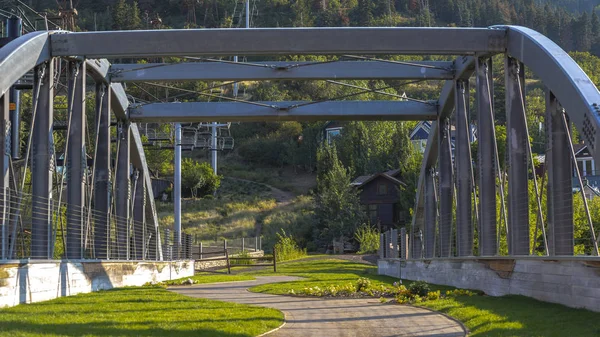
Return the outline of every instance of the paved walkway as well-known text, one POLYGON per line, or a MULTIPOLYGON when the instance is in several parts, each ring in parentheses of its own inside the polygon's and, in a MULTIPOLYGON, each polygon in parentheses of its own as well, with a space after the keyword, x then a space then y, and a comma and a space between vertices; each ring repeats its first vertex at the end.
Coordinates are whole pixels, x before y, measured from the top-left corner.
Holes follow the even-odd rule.
POLYGON ((423 309, 402 305, 386 305, 379 303, 378 299, 328 299, 308 298, 252 293, 246 290, 253 286, 263 284, 299 280, 295 277, 281 276, 259 277, 254 281, 234 282, 169 288, 171 290, 188 296, 255 305, 279 309, 284 312, 286 323, 281 329, 268 335, 270 337, 317 337, 358 336, 362 337, 405 336, 425 336, 446 337, 465 336, 466 334, 462 326, 456 322, 440 314, 423 309))

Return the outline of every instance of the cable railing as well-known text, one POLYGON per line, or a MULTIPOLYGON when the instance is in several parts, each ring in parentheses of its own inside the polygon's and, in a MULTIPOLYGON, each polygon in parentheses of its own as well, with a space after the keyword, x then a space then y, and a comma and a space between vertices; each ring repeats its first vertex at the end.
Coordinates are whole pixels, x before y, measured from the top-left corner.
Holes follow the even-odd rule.
POLYGON ((7 188, 6 192, 0 191, 0 215, 3 221, 0 227, 0 260, 33 259, 68 259, 73 260, 86 259, 121 260, 159 260, 160 256, 156 241, 159 236, 154 227, 149 223, 138 220, 144 216, 133 202, 130 208, 130 217, 117 216, 116 214, 88 208, 85 202, 81 205, 75 205, 53 199, 35 198, 30 194, 18 192, 7 188))

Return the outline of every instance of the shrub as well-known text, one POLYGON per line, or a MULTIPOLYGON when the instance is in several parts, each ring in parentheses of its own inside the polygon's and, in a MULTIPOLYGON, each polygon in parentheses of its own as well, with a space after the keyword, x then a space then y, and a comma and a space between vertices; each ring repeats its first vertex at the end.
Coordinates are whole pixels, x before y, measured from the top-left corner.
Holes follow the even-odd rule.
POLYGON ((274 250, 276 254, 277 261, 283 261, 300 258, 306 256, 307 254, 305 249, 300 249, 294 239, 292 235, 287 235, 282 228, 281 233, 277 233, 278 240, 274 247, 274 250))
POLYGON ((434 301, 432 300, 437 300, 441 297, 441 293, 440 290, 436 290, 438 291, 428 292, 427 296, 427 300, 434 301))
POLYGON ((426 297, 430 289, 429 285, 426 282, 422 281, 417 281, 412 283, 408 286, 408 291, 409 289, 410 293, 416 296, 417 295, 421 297, 426 297))
POLYGON ((446 291, 446 296, 448 297, 467 296, 472 296, 476 294, 476 293, 473 292, 468 290, 460 289, 455 289, 451 291, 446 291))
POLYGON ((247 258, 251 257, 248 251, 244 250, 243 250, 234 257, 230 258, 230 262, 231 264, 244 265, 251 265, 255 264, 255 260, 239 259, 235 259, 238 258, 247 258))
POLYGON ((213 194, 220 185, 220 177, 216 175, 210 165, 207 162, 199 163, 194 160, 186 157, 182 162, 182 175, 181 177, 182 187, 190 190, 192 197, 196 197, 198 193, 202 196, 213 194))
POLYGON ((359 249, 358 254, 363 254, 374 253, 378 251, 380 243, 379 233, 375 227, 366 224, 362 224, 356 231, 354 235, 359 244, 359 249))
POLYGON ((371 280, 367 278, 362 277, 358 279, 356 283, 356 290, 357 292, 364 291, 368 290, 371 286, 371 280))

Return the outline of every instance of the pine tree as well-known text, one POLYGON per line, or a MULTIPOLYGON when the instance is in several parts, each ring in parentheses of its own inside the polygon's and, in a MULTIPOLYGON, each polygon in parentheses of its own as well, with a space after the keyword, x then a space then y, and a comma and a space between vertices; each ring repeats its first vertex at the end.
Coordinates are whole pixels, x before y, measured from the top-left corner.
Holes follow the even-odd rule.
POLYGON ((337 151, 335 146, 324 145, 320 147, 317 153, 318 170, 317 177, 316 214, 319 220, 320 237, 323 241, 320 243, 327 243, 342 236, 348 238, 352 236, 356 228, 364 222, 365 214, 361 211, 358 192, 351 184, 351 173, 342 164, 337 155, 337 151))
POLYGON ((592 27, 592 43, 591 52, 595 55, 600 55, 600 19, 595 11, 594 11, 592 15, 592 19, 591 23, 592 27))
POLYGON ((374 12, 374 3, 370 0, 358 0, 358 4, 355 10, 355 23, 359 26, 367 27, 370 26, 374 19, 373 10, 374 12))
POLYGON ((118 0, 114 7, 112 11, 113 25, 113 30, 121 30, 126 29, 127 21, 127 15, 129 7, 125 0, 118 0))
POLYGON ((590 51, 592 44, 592 23, 588 15, 585 11, 580 17, 579 20, 573 20, 574 28, 574 35, 575 49, 578 51, 590 51))
POLYGON ((133 1, 133 5, 130 6, 128 16, 128 27, 126 27, 130 30, 133 30, 140 29, 142 24, 140 16, 140 12, 137 1, 133 1))

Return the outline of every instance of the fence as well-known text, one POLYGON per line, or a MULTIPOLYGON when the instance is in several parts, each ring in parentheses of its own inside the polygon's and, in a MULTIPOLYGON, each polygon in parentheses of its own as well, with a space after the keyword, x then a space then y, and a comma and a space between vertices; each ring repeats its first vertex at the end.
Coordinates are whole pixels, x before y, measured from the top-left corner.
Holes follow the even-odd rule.
POLYGON ((165 240, 163 247, 163 255, 165 260, 191 259, 198 260, 221 257, 226 256, 226 252, 232 255, 238 254, 244 251, 251 252, 262 251, 262 237, 256 237, 218 240, 210 241, 195 241, 192 235, 188 234, 183 234, 181 247, 177 247, 174 243, 173 237, 171 231, 166 229, 164 234, 165 240))
POLYGON ((408 253, 408 236, 405 228, 401 228, 399 234, 397 229, 392 229, 380 234, 380 240, 379 257, 383 259, 386 258, 394 258, 407 259, 408 253))

